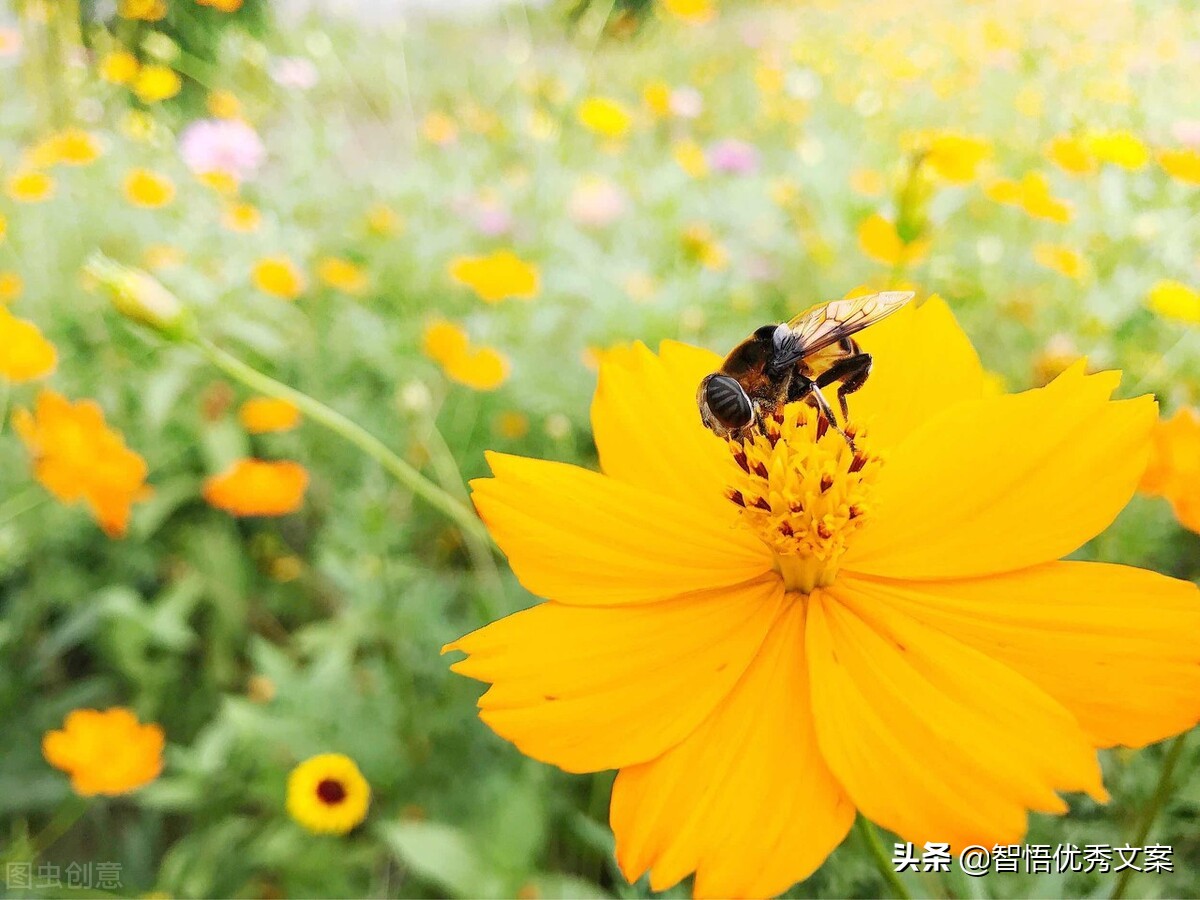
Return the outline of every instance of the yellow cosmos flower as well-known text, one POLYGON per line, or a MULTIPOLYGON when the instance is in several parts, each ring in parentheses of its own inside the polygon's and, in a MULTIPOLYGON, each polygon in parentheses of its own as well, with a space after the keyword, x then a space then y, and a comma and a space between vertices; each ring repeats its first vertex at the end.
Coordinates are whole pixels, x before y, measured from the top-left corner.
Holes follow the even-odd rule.
POLYGON ((241 104, 235 94, 227 90, 214 90, 209 93, 206 99, 206 108, 213 117, 224 119, 237 119, 241 114, 241 104))
POLYGON ((15 201, 25 203, 37 203, 51 199, 55 191, 55 183, 53 178, 44 172, 33 170, 18 171, 7 180, 7 193, 15 201))
POLYGON ((126 51, 115 51, 109 53, 101 60, 99 72, 102 79, 111 83, 124 85, 132 82, 137 76, 140 66, 136 56, 126 51))
POLYGON ((465 330, 453 323, 442 320, 436 320, 427 326, 423 335, 422 350, 427 356, 440 364, 447 376, 452 380, 476 390, 487 391, 495 390, 507 380, 511 367, 508 358, 493 348, 473 346, 465 330))
POLYGON ((17 383, 30 381, 46 377, 56 369, 57 353, 54 347, 33 323, 13 316, 7 309, 0 307, 0 376, 17 383))
POLYGON ((1000 180, 993 182, 986 188, 985 193, 996 202, 1020 207, 1031 217, 1064 224, 1070 221, 1072 214, 1071 206, 1067 202, 1052 196, 1049 182, 1045 175, 1039 172, 1029 172, 1019 182, 1008 180, 1000 180))
POLYGON ((1110 132, 1094 132, 1087 137, 1087 149, 1096 159, 1133 171, 1139 170, 1146 165, 1150 157, 1149 149, 1140 138, 1128 131, 1114 131, 1110 132))
POLYGON ((300 410, 292 403, 285 400, 267 397, 256 397, 244 402, 239 409, 239 419, 245 429, 252 434, 271 433, 288 431, 296 427, 300 421, 300 410))
POLYGON ((979 166, 991 153, 991 143, 983 137, 952 132, 938 132, 921 140, 926 152, 924 162, 942 180, 956 184, 967 184, 976 177, 979 166))
POLYGON ((645 84, 642 90, 643 103, 656 118, 666 118, 670 113, 671 88, 669 84, 660 80, 654 80, 645 84))
POLYGON ((353 761, 342 754, 322 754, 311 758, 298 765, 289 775, 287 791, 287 809, 292 818, 309 831, 318 834, 345 834, 362 822, 368 811, 371 794, 369 785, 353 761))
POLYGON ((681 244, 685 256, 712 271, 722 271, 728 267, 729 257, 727 249, 707 224, 699 223, 687 227, 681 235, 681 244))
POLYGON ((708 23, 715 19, 717 12, 714 0, 659 0, 662 10, 670 16, 691 25, 699 25, 708 23))
POLYGON ((325 257, 318 263, 316 271, 318 277, 325 285, 339 291, 356 296, 365 293, 369 286, 369 279, 361 267, 347 259, 336 257, 325 257))
POLYGON ((261 259, 254 266, 252 272, 252 281, 259 290, 267 294, 289 300, 294 300, 302 294, 306 287, 306 281, 303 274, 291 259, 281 255, 261 259))
POLYGON ((91 164, 102 155, 102 145, 97 137, 84 129, 76 128, 68 128, 53 134, 33 147, 27 156, 27 163, 32 168, 57 165, 84 166, 91 164))
POLYGON ((521 259, 509 250, 500 250, 485 256, 470 257, 460 256, 451 261, 448 271, 453 280, 471 288, 484 302, 493 303, 509 298, 532 299, 536 297, 540 288, 540 275, 536 266, 521 259))
POLYGON ((203 487, 203 497, 210 505, 240 517, 263 516, 281 516, 295 512, 301 508, 309 480, 307 470, 300 464, 289 461, 267 461, 255 459, 242 459, 235 462, 222 472, 207 479, 203 487))
POLYGON ((1051 140, 1045 151, 1046 158, 1064 171, 1074 175, 1084 175, 1094 173, 1098 168, 1098 162, 1089 151, 1086 143, 1083 139, 1069 135, 1061 135, 1051 140))
POLYGON ((577 109, 577 118, 583 126, 597 135, 610 139, 619 139, 627 133, 632 123, 632 118, 624 106, 611 98, 596 96, 585 99, 577 109))
POLYGON ((22 278, 18 273, 10 271, 0 271, 0 303, 8 303, 18 298, 24 290, 24 283, 22 278))
POLYGON ((160 208, 169 204, 175 196, 175 187, 172 181, 167 177, 149 170, 139 168, 130 171, 124 180, 123 189, 126 200, 136 206, 149 209, 160 208))
POLYGON ((1200 324, 1200 292, 1181 282, 1172 280, 1160 280, 1153 285, 1147 297, 1147 306, 1156 313, 1164 317, 1191 324, 1200 324))
POLYGON ((39 393, 33 412, 22 408, 15 410, 12 421, 14 428, 32 457, 35 477, 48 491, 64 503, 84 501, 108 537, 122 537, 126 532, 133 503, 146 499, 152 493, 145 483, 148 468, 144 459, 126 446, 121 433, 107 426, 102 409, 94 401, 84 400, 73 403, 53 391, 44 390, 39 393))
POLYGON ((244 5, 244 0, 196 0, 200 5, 207 6, 220 12, 231 13, 238 11, 244 5))
POLYGON ((152 104, 175 96, 182 89, 182 82, 178 74, 169 67, 157 64, 141 67, 132 83, 132 89, 140 101, 146 104, 152 104))
POLYGON ((773 896, 814 871, 847 834, 857 811, 910 842, 949 841, 953 847, 1019 843, 1030 811, 1064 814, 1063 793, 1080 791, 1106 801, 1096 747, 1140 747, 1192 727, 1200 716, 1200 594, 1195 585, 1117 564, 1057 561, 1105 528, 1129 499, 1145 467, 1156 408, 1151 397, 1112 401, 1119 373, 1088 375, 1077 365, 1044 388, 996 396, 973 349, 944 304, 931 299, 863 332, 862 343, 876 361, 871 379, 851 401, 857 451, 797 403, 744 442, 725 442, 704 429, 694 407, 697 384, 722 361, 710 352, 667 341, 656 355, 641 345, 609 352, 602 365, 591 417, 603 474, 557 463, 490 453, 492 477, 472 482, 474 503, 525 588, 548 601, 485 627, 443 648, 467 654, 452 669, 492 685, 479 701, 481 719, 526 754, 574 773, 618 768, 610 809, 618 864, 631 882, 649 871, 651 890, 663 890, 694 871, 697 896, 773 896))
POLYGON ((116 707, 105 710, 77 709, 67 714, 62 730, 47 731, 42 740, 43 754, 48 763, 70 775, 72 790, 84 797, 99 795, 115 796, 131 792, 155 780, 162 770, 162 755, 165 739, 162 729, 156 723, 141 724, 133 712, 125 708, 116 707))
POLYGON ((1158 155, 1158 161, 1163 170, 1176 179, 1190 185, 1200 185, 1200 150, 1191 148, 1161 150, 1158 155))
POLYGON ((1169 501, 1178 521, 1188 529, 1200 533, 1200 411, 1193 408, 1180 408, 1170 420, 1160 421, 1155 427, 1151 457, 1140 485, 1143 492, 1164 497, 1169 501))
POLYGON ((931 242, 929 238, 921 238, 907 242, 901 238, 893 222, 876 213, 865 219, 860 225, 858 231, 858 240, 860 248, 865 255, 874 260, 888 266, 913 265, 923 260, 927 254, 931 242))
POLYGON ((258 230, 261 224, 262 218, 260 211, 253 204, 245 202, 236 202, 226 206, 221 219, 222 226, 228 230, 241 233, 250 233, 258 230))
POLYGON ((1032 252, 1035 262, 1064 276, 1081 282, 1088 274, 1089 268, 1083 256, 1073 248, 1063 245, 1042 242, 1035 245, 1032 252))
POLYGON ((160 21, 167 15, 167 0, 119 0, 118 13, 122 18, 149 21, 160 21))

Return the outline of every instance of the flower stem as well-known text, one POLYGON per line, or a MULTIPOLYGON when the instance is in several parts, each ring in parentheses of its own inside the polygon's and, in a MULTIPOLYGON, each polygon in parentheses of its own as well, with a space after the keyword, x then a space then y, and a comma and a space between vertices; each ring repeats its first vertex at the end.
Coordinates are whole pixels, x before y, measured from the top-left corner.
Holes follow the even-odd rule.
MULTIPOLYGON (((1182 756, 1188 733, 1184 732, 1176 737, 1171 744, 1162 765, 1157 785, 1131 843, 1126 846, 1143 847, 1158 815, 1167 801, 1171 791, 1173 774, 1182 756)), ((1124 896, 1134 870, 1131 866, 1119 871, 1111 896, 1112 900, 1117 900, 1124 896)))
POLYGON ((490 536, 483 524, 466 505, 426 478, 414 467, 402 459, 380 440, 347 417, 310 396, 268 376, 201 336, 189 339, 214 366, 235 380, 264 395, 291 402, 309 419, 319 424, 353 444, 377 462, 403 485, 455 523, 469 541, 475 541, 490 547, 490 536))
POLYGON ((856 824, 860 834, 879 872, 891 890, 894 896, 900 900, 909 900, 910 894, 904 885, 887 856, 875 826, 860 814, 856 824))

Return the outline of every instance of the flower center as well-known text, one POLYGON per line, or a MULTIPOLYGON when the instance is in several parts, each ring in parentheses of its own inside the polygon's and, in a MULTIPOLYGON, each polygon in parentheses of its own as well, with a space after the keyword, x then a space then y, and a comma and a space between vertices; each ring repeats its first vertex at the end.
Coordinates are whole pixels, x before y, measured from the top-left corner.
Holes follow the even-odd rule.
POLYGON ((850 425, 846 429, 858 449, 853 449, 811 406, 799 400, 766 417, 761 428, 748 429, 741 439, 729 441, 730 449, 743 474, 726 490, 729 499, 740 507, 742 520, 771 548, 787 589, 804 593, 832 582, 851 537, 869 518, 871 489, 882 461, 864 449, 865 432, 850 425))
POLYGON ((316 793, 318 798, 327 805, 332 806, 342 802, 346 797, 346 790, 344 786, 341 782, 334 779, 327 778, 320 781, 316 787, 316 793))

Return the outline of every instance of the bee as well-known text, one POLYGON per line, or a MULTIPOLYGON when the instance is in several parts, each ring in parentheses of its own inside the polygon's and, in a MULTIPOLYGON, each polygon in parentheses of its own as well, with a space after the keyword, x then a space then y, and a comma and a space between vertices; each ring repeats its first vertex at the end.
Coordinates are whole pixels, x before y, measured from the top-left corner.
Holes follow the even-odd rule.
POLYGON ((854 448, 852 437, 839 425, 821 389, 838 382, 837 395, 844 423, 849 421, 847 396, 863 387, 871 371, 872 359, 851 336, 899 310, 915 296, 912 292, 884 292, 819 304, 781 324, 768 324, 759 328, 730 352, 717 372, 707 375, 698 386, 697 399, 702 423, 719 436, 739 439, 742 433, 785 404, 804 399, 818 409, 824 419, 854 448))

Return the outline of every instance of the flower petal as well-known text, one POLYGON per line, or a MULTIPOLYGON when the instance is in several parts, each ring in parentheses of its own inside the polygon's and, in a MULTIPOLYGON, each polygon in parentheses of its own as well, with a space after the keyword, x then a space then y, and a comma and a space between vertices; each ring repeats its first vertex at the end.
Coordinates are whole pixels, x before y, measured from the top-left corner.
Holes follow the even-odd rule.
POLYGON ((460 650, 470 655, 451 667, 455 672, 493 684, 479 701, 481 719, 528 756, 577 772, 617 768, 657 757, 691 733, 734 686, 759 649, 783 602, 782 583, 772 575, 735 588, 701 592, 658 603, 612 608, 570 606, 549 602, 507 617, 446 646, 445 650, 460 650))
POLYGON ((1013 570, 1053 560, 1071 552, 1108 526, 1133 494, 1146 463, 1156 408, 1151 396, 1122 401, 1108 400, 1119 379, 1119 372, 1085 375, 1079 364, 1044 388, 957 405, 928 420, 894 451, 881 474, 873 502, 873 517, 847 552, 842 564, 847 570, 895 578, 942 579, 969 577, 1013 570))
POLYGON ((665 341, 659 356, 640 343, 607 351, 602 357, 598 385, 591 409, 592 426, 602 470, 608 475, 652 492, 674 497, 690 504, 702 503, 712 507, 712 513, 732 523, 737 511, 726 499, 722 489, 733 480, 735 465, 725 443, 702 425, 696 403, 697 386, 705 375, 716 370, 722 360, 710 351, 665 341))
POLYGON ((1200 718, 1200 592, 1194 584, 1127 566, 1086 562, 1056 562, 995 577, 949 582, 880 582, 842 576, 855 591, 955 637, 1025 676, 1074 714, 1095 746, 1142 746, 1190 729, 1200 718))
POLYGON ((936 413, 963 400, 976 400, 986 395, 986 378, 976 352, 944 300, 934 295, 918 307, 911 304, 883 321, 863 331, 858 337, 862 347, 873 356, 872 372, 863 388, 849 397, 851 417, 867 429, 871 445, 883 449, 895 447, 916 427, 936 413))
POLYGON ((534 594, 570 604, 607 605, 661 600, 697 590, 740 584, 771 570, 770 552, 749 530, 733 528, 728 521, 711 517, 705 507, 655 494, 610 477, 565 464, 491 453, 486 455, 496 477, 471 481, 474 503, 522 584, 534 594))
POLYGON ((804 603, 795 599, 773 628, 738 686, 688 738, 655 760, 621 770, 614 785, 610 817, 617 840, 617 860, 630 882, 650 869, 652 890, 662 890, 694 871, 696 896, 749 897, 776 895, 813 872, 842 840, 853 822, 854 809, 817 750, 809 698, 809 681, 804 652, 804 603))
POLYGON ((821 754, 862 813, 911 842, 948 841, 954 846, 1017 842, 1026 830, 1026 810, 1062 813, 1067 806, 1055 792, 1082 790, 1106 800, 1095 751, 1071 714, 1021 675, 977 651, 883 604, 842 580, 811 595, 807 637, 814 715, 821 754))

